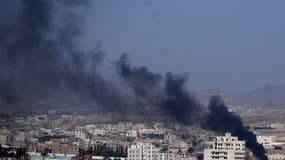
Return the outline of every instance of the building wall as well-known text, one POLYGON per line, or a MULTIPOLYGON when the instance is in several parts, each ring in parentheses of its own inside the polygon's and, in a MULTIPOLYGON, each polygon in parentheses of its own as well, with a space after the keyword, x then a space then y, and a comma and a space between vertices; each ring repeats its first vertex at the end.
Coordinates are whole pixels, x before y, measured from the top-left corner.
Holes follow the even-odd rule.
POLYGON ((153 145, 148 143, 138 143, 140 144, 131 145, 128 149, 128 160, 153 160, 154 158, 154 154, 155 150, 153 145))
POLYGON ((258 143, 262 144, 265 148, 269 148, 267 149, 273 148, 273 141, 274 143, 276 138, 273 136, 257 136, 257 139, 258 143))
POLYGON ((181 154, 165 152, 160 152, 160 148, 157 148, 153 145, 149 143, 137 143, 139 144, 134 144, 129 147, 128 148, 128 160, 196 160, 196 158, 194 157, 190 157, 189 155, 185 154, 181 154))
POLYGON ((214 140, 207 142, 207 145, 205 149, 204 150, 204 160, 214 160, 218 159, 231 160, 241 160, 245 159, 245 141, 241 141, 236 137, 231 136, 228 132, 225 136, 219 136, 214 139, 214 140))
POLYGON ((285 154, 269 154, 268 156, 268 160, 285 160, 285 154))

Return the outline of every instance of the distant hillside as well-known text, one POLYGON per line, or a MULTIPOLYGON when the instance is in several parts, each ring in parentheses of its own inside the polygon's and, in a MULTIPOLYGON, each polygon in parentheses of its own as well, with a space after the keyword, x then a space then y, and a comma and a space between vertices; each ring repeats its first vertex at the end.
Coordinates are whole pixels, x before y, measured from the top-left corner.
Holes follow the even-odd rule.
POLYGON ((235 104, 243 105, 258 106, 267 106, 284 105, 285 103, 285 85, 269 84, 245 93, 242 93, 232 97, 232 102, 235 104))
POLYGON ((87 110, 90 111, 96 111, 100 110, 96 105, 96 103, 91 99, 87 97, 81 97, 75 96, 70 94, 69 96, 62 95, 58 95, 55 93, 56 94, 50 96, 46 95, 45 96, 41 95, 31 95, 33 94, 27 95, 19 95, 22 96, 16 99, 18 100, 12 103, 5 103, 0 101, 0 114, 3 113, 29 112, 45 112, 53 110, 60 111, 70 112, 83 111, 87 110))
MULTIPOLYGON (((50 97, 42 97, 39 95, 23 95, 26 97, 18 100, 18 104, 7 104, 0 102, 0 113, 21 112, 28 112, 32 111, 35 112, 42 111, 40 112, 53 110, 70 112, 68 111, 92 111, 96 112, 98 111, 103 111, 97 106, 95 101, 87 97, 83 97, 71 96, 67 97, 63 95, 54 95, 50 97)), ((269 84, 250 91, 233 96, 232 94, 225 90, 220 88, 209 89, 193 91, 191 94, 198 99, 203 104, 207 105, 209 100, 211 96, 215 95, 219 95, 225 100, 228 105, 242 105, 251 107, 266 106, 264 107, 273 106, 285 106, 285 85, 269 84)))

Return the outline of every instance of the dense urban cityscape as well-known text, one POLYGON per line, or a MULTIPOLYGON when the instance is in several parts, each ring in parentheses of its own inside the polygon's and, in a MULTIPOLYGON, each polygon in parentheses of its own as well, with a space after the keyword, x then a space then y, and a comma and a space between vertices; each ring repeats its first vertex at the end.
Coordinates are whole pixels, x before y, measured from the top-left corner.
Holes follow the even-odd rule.
MULTIPOLYGON (((1 152, 2 159, 5 157, 13 159, 25 159, 29 158, 34 159, 51 159, 55 157, 59 157, 67 159, 110 159, 133 160, 195 160, 203 159, 208 160, 221 159, 252 159, 253 155, 249 149, 245 147, 245 141, 239 139, 229 133, 223 134, 219 134, 202 129, 198 126, 192 126, 183 125, 172 122, 167 123, 159 122, 137 122, 125 121, 117 122, 107 119, 105 121, 90 121, 87 117, 117 117, 111 113, 101 113, 85 115, 65 113, 61 113, 54 111, 40 114, 14 115, 4 114, 0 116, 1 124, 0 134, 1 152)), ((269 160, 279 160, 285 158, 285 138, 284 134, 285 129, 284 122, 273 120, 265 120, 261 121, 256 116, 256 120, 248 119, 249 127, 257 134, 257 141, 263 145, 266 149, 269 160)), ((234 110, 240 112, 247 121, 248 116, 258 113, 259 109, 246 110, 241 108, 234 110)), ((264 113, 272 113, 274 109, 262 111, 264 113)))
POLYGON ((201 1, 179 0, 1 0, 0 7, 0 160, 285 160, 285 79, 284 75, 285 31, 285 0, 240 0, 236 1, 220 0, 205 0, 201 1))

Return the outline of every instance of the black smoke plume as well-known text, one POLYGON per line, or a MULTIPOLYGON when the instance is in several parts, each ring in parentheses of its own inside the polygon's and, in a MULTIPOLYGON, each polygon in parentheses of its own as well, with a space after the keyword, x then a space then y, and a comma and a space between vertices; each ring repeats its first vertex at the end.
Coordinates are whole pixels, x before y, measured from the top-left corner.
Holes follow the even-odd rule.
POLYGON ((122 79, 126 81, 133 90, 136 95, 141 98, 146 99, 147 104, 142 104, 151 106, 160 111, 168 115, 178 122, 185 124, 189 124, 197 120, 198 116, 202 113, 202 107, 195 98, 188 93, 186 86, 187 79, 187 75, 174 74, 169 72, 164 77, 156 73, 150 72, 148 68, 144 66, 132 66, 130 62, 129 58, 127 54, 123 54, 120 58, 116 65, 118 73, 122 79))
POLYGON ((231 135, 237 136, 242 140, 246 140, 246 147, 247 147, 252 151, 255 156, 261 160, 266 160, 268 159, 266 155, 265 154, 265 150, 263 146, 257 142, 256 135, 243 125, 241 118, 237 115, 228 111, 228 109, 223 100, 218 96, 212 96, 210 100, 208 108, 209 109, 209 113, 206 118, 206 122, 204 125, 205 128, 214 131, 218 133, 222 133, 229 132, 233 134, 231 135))
MULTIPOLYGON (((0 101, 0 107, 4 107, 3 111, 8 109, 14 107, 19 111, 31 111, 37 108, 45 110, 49 109, 46 105, 53 105, 58 106, 67 104, 66 109, 74 105, 79 108, 85 105, 91 106, 95 105, 113 112, 117 112, 142 111, 136 109, 142 105, 147 105, 152 107, 165 113, 180 123, 190 124, 194 121, 200 121, 198 115, 203 115, 203 107, 188 92, 185 85, 187 79, 185 76, 168 73, 164 76, 151 72, 145 67, 132 67, 127 56, 123 55, 118 62, 116 66, 118 75, 124 80, 133 91, 136 97, 143 99, 143 103, 132 102, 133 100, 121 93, 121 91, 112 79, 106 79, 98 69, 104 59, 103 51, 99 46, 88 52, 83 52, 77 44, 83 34, 82 30, 83 20, 77 10, 78 8, 87 6, 88 0, 7 0, 1 2, 0 11, 0 101)), ((236 115, 229 112, 223 102, 218 98, 212 98, 209 107, 209 114, 206 119, 206 128, 221 133, 229 131, 245 140, 248 147, 252 150, 255 155, 261 159, 266 159, 264 149, 261 145, 257 144, 255 135, 244 127, 240 118, 236 115)), ((136 112, 140 114, 144 112, 136 112)))
POLYGON ((162 78, 163 77, 159 74, 153 73, 149 71, 147 67, 143 66, 139 67, 135 66, 132 66, 129 58, 127 54, 122 54, 120 57, 119 61, 117 62, 117 66, 116 66, 118 74, 132 87, 136 95, 143 97, 147 97, 154 92, 156 92, 160 86, 162 78))
POLYGON ((77 45, 82 33, 82 29, 83 21, 78 11, 78 8, 84 8, 89 1, 86 0, 12 0, 1 2, 1 12, 0 16, 1 20, 0 31, 0 97, 3 106, 18 107, 19 111, 24 108, 18 106, 26 106, 25 110, 29 110, 31 106, 39 105, 38 101, 47 103, 51 102, 51 105, 61 105, 76 99, 76 104, 83 106, 84 103, 101 105, 107 108, 113 106, 114 102, 118 107, 123 103, 114 85, 107 80, 103 78, 97 69, 103 59, 103 55, 102 50, 98 47, 91 51, 87 52, 83 52, 77 45), (84 96, 85 100, 81 100, 84 96))
POLYGON ((185 84, 187 81, 187 76, 183 75, 175 75, 171 73, 167 73, 165 77, 165 84, 164 88, 165 92, 165 97, 162 101, 162 109, 166 111, 173 117, 175 117, 176 120, 185 124, 188 124, 199 120, 199 115, 202 113, 203 109, 202 107, 194 97, 189 94, 185 86, 185 84))
MULTIPOLYGON (((240 117, 233 113, 229 112, 227 107, 222 99, 218 96, 211 97, 208 108, 208 112, 207 115, 203 107, 188 91, 186 87, 187 77, 186 75, 174 74, 169 72, 164 77, 151 72, 145 67, 137 67, 131 66, 128 56, 124 53, 117 64, 117 70, 120 76, 128 83, 135 93, 142 97, 144 97, 154 90, 159 90, 160 96, 156 97, 159 103, 153 104, 152 105, 157 107, 178 122, 188 125, 194 122, 201 123, 203 128, 219 133, 229 132, 240 139, 246 141, 246 145, 253 153, 256 157, 262 160, 267 160, 266 152, 263 146, 257 142, 256 135, 247 128, 244 125, 240 117), (206 119, 203 122, 202 118, 206 119), (159 78, 152 78, 154 77, 161 77, 159 78)), ((146 102, 151 103, 151 100, 146 102)))

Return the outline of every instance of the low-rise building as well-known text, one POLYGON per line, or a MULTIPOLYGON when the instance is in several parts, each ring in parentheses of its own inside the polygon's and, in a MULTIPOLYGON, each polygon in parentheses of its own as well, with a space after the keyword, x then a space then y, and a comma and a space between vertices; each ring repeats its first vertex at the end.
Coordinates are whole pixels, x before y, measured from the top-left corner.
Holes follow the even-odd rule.
POLYGON ((85 131, 86 131, 84 127, 75 127, 74 132, 74 136, 77 137, 81 138, 85 138, 85 131))
POLYGON ((265 147, 263 148, 270 149, 274 147, 274 145, 273 145, 276 139, 276 137, 274 136, 267 136, 263 135, 261 136, 257 136, 257 142, 263 145, 265 147))
POLYGON ((128 130, 126 133, 126 137, 130 137, 135 138, 139 135, 138 134, 137 130, 128 130))
POLYGON ((139 143, 131 145, 128 149, 128 153, 127 158, 129 160, 196 160, 196 157, 191 156, 185 153, 169 152, 171 151, 167 150, 162 151, 162 149, 155 146, 149 143, 139 143))
POLYGON ((266 155, 268 156, 268 160, 285 160, 285 154, 277 153, 275 154, 270 154, 266 155))

